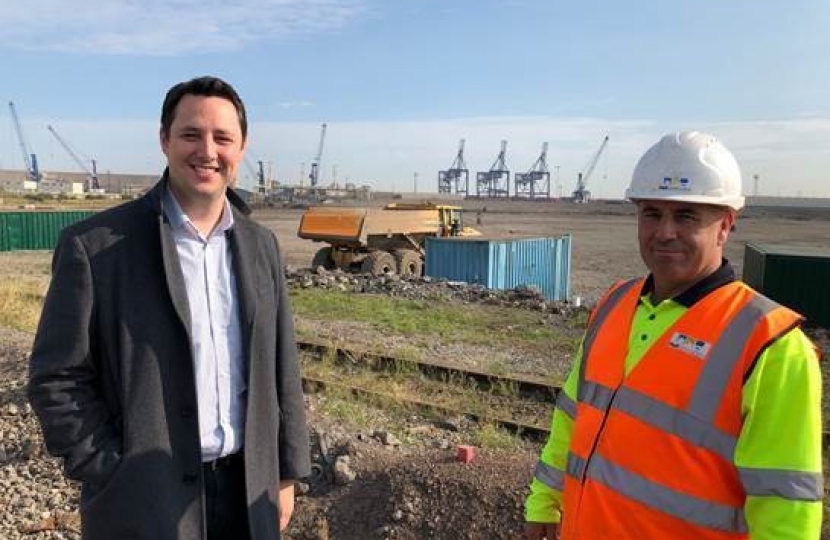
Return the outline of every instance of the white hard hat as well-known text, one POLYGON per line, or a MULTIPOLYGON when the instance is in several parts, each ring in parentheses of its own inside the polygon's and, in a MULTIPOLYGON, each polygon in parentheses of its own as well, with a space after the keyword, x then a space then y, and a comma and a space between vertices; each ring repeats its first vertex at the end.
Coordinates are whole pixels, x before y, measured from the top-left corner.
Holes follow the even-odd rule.
POLYGON ((644 199, 649 200, 665 200, 728 206, 738 211, 744 206, 744 198, 741 193, 742 182, 740 169, 732 153, 719 141, 711 135, 694 131, 683 131, 666 135, 640 158, 633 172, 630 186, 626 191, 626 198, 633 201, 644 199))

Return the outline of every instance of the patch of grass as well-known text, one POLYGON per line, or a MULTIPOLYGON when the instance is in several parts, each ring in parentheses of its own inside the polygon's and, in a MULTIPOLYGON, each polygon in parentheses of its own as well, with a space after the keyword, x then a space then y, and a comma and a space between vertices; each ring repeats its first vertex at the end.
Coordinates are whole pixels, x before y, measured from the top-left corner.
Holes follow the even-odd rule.
POLYGON ((453 303, 438 303, 375 295, 356 295, 343 292, 314 289, 292 289, 291 294, 295 313, 299 316, 323 320, 348 320, 366 324, 383 333, 402 335, 414 338, 431 336, 442 340, 496 347, 513 346, 519 343, 524 347, 548 350, 552 347, 576 347, 576 338, 540 321, 539 314, 527 310, 484 305, 464 306, 453 303))
POLYGON ((3 326, 31 333, 35 332, 42 308, 45 287, 42 280, 22 279, 0 281, 0 326, 3 326))
POLYGON ((492 449, 510 449, 521 445, 521 441, 516 436, 505 430, 491 424, 484 424, 478 428, 475 434, 475 444, 481 448, 492 449))
POLYGON ((350 392, 344 392, 333 389, 327 389, 325 399, 319 401, 318 408, 324 414, 336 418, 347 420, 356 426, 362 428, 368 428, 372 422, 372 416, 366 404, 354 398, 350 392))

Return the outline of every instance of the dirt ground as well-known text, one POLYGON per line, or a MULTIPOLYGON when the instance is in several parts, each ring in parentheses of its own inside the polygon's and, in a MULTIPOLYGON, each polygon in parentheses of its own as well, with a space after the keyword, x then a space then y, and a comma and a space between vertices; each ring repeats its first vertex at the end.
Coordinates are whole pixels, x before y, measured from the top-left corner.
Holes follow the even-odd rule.
MULTIPOLYGON (((614 280, 643 275, 645 268, 640 260, 636 238, 636 226, 632 204, 595 202, 582 205, 548 202, 489 201, 468 200, 461 203, 465 210, 465 224, 481 230, 484 238, 511 238, 572 235, 571 291, 588 303, 594 302, 614 280), (476 224, 476 214, 483 209, 481 224, 476 224)), ((748 207, 741 215, 727 247, 726 256, 740 274, 743 265, 744 247, 747 242, 772 243, 827 248, 830 244, 830 208, 809 209, 785 208, 756 208, 748 207)), ((297 238, 296 233, 303 210, 262 208, 255 211, 255 218, 276 232, 288 265, 299 267, 309 266, 313 255, 323 244, 297 238)), ((374 201, 374 205, 381 205, 384 201, 374 201)))

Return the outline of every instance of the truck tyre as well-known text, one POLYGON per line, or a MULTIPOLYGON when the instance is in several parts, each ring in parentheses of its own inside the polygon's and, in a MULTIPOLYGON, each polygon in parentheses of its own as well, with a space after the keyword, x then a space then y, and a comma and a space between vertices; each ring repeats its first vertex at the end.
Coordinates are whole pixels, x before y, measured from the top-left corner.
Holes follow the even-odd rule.
POLYGON ((389 252, 379 250, 373 251, 367 255, 362 264, 361 271, 375 276, 380 276, 386 274, 394 274, 398 271, 395 259, 389 252))
POLYGON ((332 255, 332 247, 324 247, 317 251, 312 260, 312 269, 315 270, 321 266, 327 270, 332 270, 336 267, 332 255))
POLYGON ((423 262, 419 253, 413 250, 405 249, 401 250, 396 250, 394 254, 399 274, 404 277, 420 277, 423 273, 423 262))

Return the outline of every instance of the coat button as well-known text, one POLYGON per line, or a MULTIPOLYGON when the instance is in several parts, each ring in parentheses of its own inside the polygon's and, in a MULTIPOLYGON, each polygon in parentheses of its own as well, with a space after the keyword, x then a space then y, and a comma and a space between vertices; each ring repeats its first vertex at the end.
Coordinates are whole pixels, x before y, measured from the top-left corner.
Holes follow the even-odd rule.
POLYGON ((185 473, 182 477, 182 481, 186 484, 193 484, 197 481, 198 477, 196 474, 190 473, 185 473))

